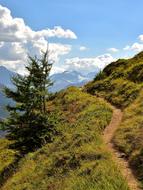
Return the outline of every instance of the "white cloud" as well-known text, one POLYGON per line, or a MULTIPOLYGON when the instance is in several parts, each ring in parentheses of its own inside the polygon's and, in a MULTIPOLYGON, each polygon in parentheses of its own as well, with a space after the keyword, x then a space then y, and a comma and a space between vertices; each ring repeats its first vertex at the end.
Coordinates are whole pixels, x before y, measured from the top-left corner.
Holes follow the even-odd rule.
POLYGON ((49 46, 49 57, 50 55, 49 59, 54 60, 56 62, 60 61, 59 60, 59 56, 65 55, 69 53, 71 50, 71 46, 69 45, 58 44, 54 43, 50 43, 49 46))
POLYGON ((82 51, 86 51, 87 49, 88 48, 84 46, 80 46, 79 50, 82 51))
POLYGON ((131 45, 126 45, 123 49, 123 50, 128 51, 140 52, 143 51, 143 35, 139 35, 138 38, 140 41, 141 42, 135 42, 131 45))
POLYGON ((108 52, 115 53, 119 51, 117 48, 110 48, 106 50, 110 51, 108 52))
POLYGON ((53 65, 50 75, 57 73, 61 73, 65 71, 65 68, 64 68, 57 66, 53 65))
POLYGON ((23 60, 17 60, 13 61, 7 60, 0 60, 0 65, 2 65, 11 70, 18 72, 18 73, 24 75, 22 74, 26 74, 25 67, 24 66, 26 62, 23 60))
MULTIPOLYGON (((42 50, 46 50, 47 48, 47 38, 55 37, 59 38, 63 38, 76 39, 77 37, 74 32, 68 29, 64 30, 61 26, 56 26, 52 29, 47 29, 36 31, 32 30, 29 26, 27 26, 22 18, 13 18, 9 9, 0 5, 0 65, 4 65, 8 67, 21 73, 24 72, 24 65, 27 61, 27 53, 30 53, 30 55, 40 55, 41 51, 42 50)), ((57 61, 59 61, 60 56, 67 54, 71 51, 71 47, 70 45, 62 44, 50 43, 49 46, 50 55, 50 59, 52 59, 56 62, 57 61)))
POLYGON ((69 59, 67 59, 65 60, 65 64, 64 66, 65 70, 76 70, 81 72, 86 73, 93 71, 95 71, 97 68, 102 69, 107 65, 115 60, 110 54, 103 54, 105 55, 96 56, 98 57, 88 58, 81 58, 77 57, 69 59))
POLYGON ((143 35, 139 35, 139 37, 138 37, 141 42, 143 42, 143 35))
POLYGON ((25 52, 24 48, 23 48, 21 43, 17 42, 13 42, 11 43, 7 42, 3 42, 1 46, 0 47, 0 60, 6 60, 13 61, 23 59, 25 58, 25 52))
POLYGON ((124 49, 123 47, 123 50, 128 51, 133 51, 138 52, 143 51, 143 44, 139 43, 135 42, 137 43, 133 43, 131 46, 127 45, 124 49))
POLYGON ((124 47, 123 50, 128 51, 126 50, 130 50, 130 46, 128 45, 124 47))
MULTIPOLYGON (((38 43, 34 42, 29 42, 25 44, 22 44, 22 47, 20 42, 6 43, 4 46, 0 47, 0 65, 3 65, 9 68, 10 69, 15 71, 21 74, 25 74, 25 71, 24 66, 27 62, 27 53, 30 52, 30 55, 40 55, 41 53, 41 49, 46 50, 47 46, 47 43, 43 42, 43 43, 39 41, 38 43), (25 46, 27 47, 24 47, 25 46)), ((61 56, 68 54, 71 50, 71 46, 69 45, 63 44, 49 43, 49 60, 53 61, 55 64, 59 61, 61 56)), ((56 66, 52 68, 54 72, 54 68, 56 68, 55 72, 57 71, 57 67, 56 66)))
POLYGON ((28 40, 37 40, 42 37, 52 37, 63 38, 76 39, 77 37, 75 34, 75 33, 68 29, 64 30, 61 26, 55 26, 54 29, 50 29, 48 28, 43 30, 37 31, 32 30, 29 26, 27 26, 22 18, 13 18, 9 9, 0 5, 0 41, 11 42, 22 41, 26 42, 28 40))
POLYGON ((135 43, 131 46, 131 50, 135 50, 133 51, 139 52, 143 50, 143 44, 137 43, 135 43))
POLYGON ((73 39, 77 39, 77 37, 74 32, 73 32, 70 30, 69 29, 65 30, 60 26, 55 26, 54 29, 48 29, 40 31, 37 32, 38 36, 39 35, 50 37, 66 38, 73 39))

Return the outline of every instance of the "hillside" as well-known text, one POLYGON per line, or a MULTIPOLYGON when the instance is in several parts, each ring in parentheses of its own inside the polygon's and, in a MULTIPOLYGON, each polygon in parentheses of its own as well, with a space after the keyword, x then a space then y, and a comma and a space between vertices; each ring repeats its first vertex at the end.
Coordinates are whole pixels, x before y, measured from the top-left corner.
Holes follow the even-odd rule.
POLYGON ((58 133, 53 142, 49 143, 33 153, 29 153, 24 157, 19 157, 19 152, 10 149, 9 146, 12 142, 2 138, 0 147, 1 151, 0 162, 2 163, 0 169, 0 181, 2 190, 19 190, 23 189, 34 190, 38 189, 43 190, 49 189, 56 190, 82 190, 86 189, 93 190, 139 190, 137 179, 142 183, 141 188, 143 188, 143 164, 142 160, 143 150, 142 136, 143 132, 142 123, 143 122, 142 115, 143 105, 142 101, 143 97, 142 83, 143 63, 143 51, 131 59, 121 59, 108 65, 104 70, 97 75, 97 77, 82 88, 71 87, 67 89, 55 94, 47 104, 47 109, 51 120, 55 121, 53 117, 56 117, 56 124, 58 133), (113 106, 106 102, 110 102, 113 106), (5 150, 7 155, 5 158, 5 150))
POLYGON ((95 80, 89 83, 84 87, 84 91, 86 91, 91 94, 99 96, 104 98, 110 102, 117 107, 121 108, 123 111, 123 119, 119 128, 115 134, 114 139, 114 144, 120 151, 124 153, 124 157, 128 159, 130 164, 138 178, 143 184, 143 154, 143 145, 142 141, 143 133, 143 122, 142 115, 143 105, 142 101, 143 97, 143 56, 143 51, 134 57, 130 59, 121 59, 108 65, 96 78, 95 80))
POLYGON ((98 96, 98 95, 103 97, 113 104, 118 107, 124 108, 126 107, 135 100, 139 93, 141 88, 142 88, 143 72, 143 52, 141 52, 141 53, 130 59, 120 59, 117 61, 112 63, 106 67, 103 71, 103 72, 99 73, 95 80, 90 83, 87 84, 85 88, 89 93, 93 94, 98 96))
MULTIPOLYGON (((57 116, 58 120, 57 124, 59 133, 58 134, 53 142, 46 145, 35 152, 29 153, 26 157, 21 159, 12 176, 6 181, 1 189, 4 190, 19 190, 23 189, 34 190, 45 190, 49 189, 54 190, 82 190, 86 189, 93 190, 129 190, 129 189, 119 170, 103 142, 101 136, 105 128, 111 120, 112 112, 111 106, 102 100, 82 92, 78 88, 72 87, 57 94, 51 101, 46 104, 50 114, 55 113, 57 116)), ((1 156, 0 161, 1 165, 5 167, 0 168, 1 175, 5 170, 7 174, 10 171, 6 169, 17 159, 16 153, 7 148, 10 142, 3 139, 0 145, 1 151, 7 150, 7 157, 1 156)))
POLYGON ((143 26, 142 22, 143 14, 143 0, 136 1, 124 0, 53 0, 36 1, 0 0, 0 190, 143 190, 143 26))

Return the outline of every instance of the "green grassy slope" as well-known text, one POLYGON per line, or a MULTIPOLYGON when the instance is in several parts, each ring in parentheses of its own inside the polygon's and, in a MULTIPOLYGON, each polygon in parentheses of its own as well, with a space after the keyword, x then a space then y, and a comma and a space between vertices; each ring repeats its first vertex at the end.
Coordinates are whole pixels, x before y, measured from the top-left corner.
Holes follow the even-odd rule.
POLYGON ((115 135, 114 142, 118 149, 124 152, 128 158, 131 166, 132 166, 139 179, 143 183, 143 140, 142 142, 143 136, 143 79, 143 51, 131 59, 125 60, 119 60, 116 62, 114 62, 107 66, 102 73, 99 74, 95 80, 85 86, 84 90, 92 94, 98 95, 103 97, 118 107, 122 108, 124 117, 120 127, 117 131, 115 135))
POLYGON ((1 138, 3 139, 0 139, 0 174, 4 169, 5 168, 9 166, 9 165, 15 161, 17 153, 16 151, 9 149, 9 145, 12 143, 8 140, 6 139, 1 138))
POLYGON ((2 189, 3 190, 68 190, 129 190, 126 183, 122 177, 119 170, 112 160, 111 156, 107 151, 105 146, 102 141, 101 134, 104 129, 110 121, 112 115, 112 111, 109 105, 103 101, 97 98, 82 92, 74 87, 72 87, 67 90, 58 93, 54 99, 48 103, 47 108, 50 113, 56 113, 58 118, 58 126, 59 134, 53 143, 48 144, 34 153, 30 153, 20 161, 17 172, 6 182, 2 189))
POLYGON ((130 163, 137 175, 139 179, 142 183, 143 185, 143 91, 142 89, 138 97, 129 107, 124 110, 124 115, 123 120, 120 127, 117 131, 114 138, 114 142, 115 144, 119 149, 120 150, 125 153, 128 158, 130 163))
POLYGON ((98 95, 103 97, 109 101, 113 104, 118 107, 124 108, 131 104, 137 97, 143 85, 142 80, 143 82, 143 52, 142 52, 131 59, 125 60, 126 59, 121 59, 108 65, 95 79, 95 80, 89 83, 85 86, 85 90, 90 93, 93 94, 98 95))

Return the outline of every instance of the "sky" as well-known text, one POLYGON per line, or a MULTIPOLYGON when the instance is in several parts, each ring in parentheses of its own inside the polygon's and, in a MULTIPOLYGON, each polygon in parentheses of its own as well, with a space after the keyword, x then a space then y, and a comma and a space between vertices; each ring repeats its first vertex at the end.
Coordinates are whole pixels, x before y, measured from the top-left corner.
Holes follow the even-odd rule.
POLYGON ((47 48, 47 43, 49 48, 49 59, 54 62, 53 66, 52 73, 61 72, 65 70, 75 70, 84 73, 92 72, 98 68, 102 69, 111 62, 119 58, 128 58, 143 50, 143 26, 142 22, 143 16, 143 0, 138 0, 134 1, 128 0, 26 0, 22 1, 16 0, 0 0, 0 65, 3 65, 10 69, 22 74, 26 73, 24 67, 27 62, 27 54, 41 56, 41 50, 45 51, 47 48))

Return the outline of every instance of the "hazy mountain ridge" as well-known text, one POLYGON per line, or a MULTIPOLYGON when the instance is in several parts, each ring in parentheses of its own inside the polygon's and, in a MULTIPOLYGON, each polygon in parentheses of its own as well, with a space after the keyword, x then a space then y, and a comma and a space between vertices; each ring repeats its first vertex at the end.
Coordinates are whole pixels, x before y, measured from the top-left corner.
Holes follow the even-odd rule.
POLYGON ((3 85, 7 86, 11 88, 13 87, 12 80, 11 82, 11 77, 16 75, 16 73, 12 71, 11 71, 5 67, 4 66, 0 66, 0 84, 3 85))
MULTIPOLYGON (((98 71, 98 69, 96 72, 88 73, 87 75, 83 75, 80 73, 76 71, 65 71, 61 73, 52 74, 51 79, 54 83, 52 87, 50 89, 51 92, 56 92, 62 89, 64 89, 70 86, 81 86, 88 82, 94 78, 98 71)), ((12 102, 11 100, 6 98, 2 91, 2 90, 4 86, 9 86, 7 87, 12 88, 14 87, 11 80, 11 77, 16 75, 16 73, 11 71, 3 66, 0 66, 0 117, 4 117, 8 114, 6 114, 6 110, 4 110, 5 105, 12 102)))
POLYGON ((96 75, 99 71, 94 72, 90 73, 84 75, 79 72, 75 71, 65 71, 61 73, 54 74, 51 76, 51 80, 55 83, 54 84, 51 88, 51 91, 54 92, 55 92, 68 87, 71 86, 81 86, 92 80, 96 75))
POLYGON ((6 86, 10 88, 13 88, 14 87, 11 80, 11 77, 16 75, 16 73, 9 70, 5 67, 4 66, 0 66, 0 118, 6 117, 7 116, 7 112, 5 108, 6 105, 12 103, 12 100, 5 97, 4 92, 3 94, 3 90, 4 86, 6 86))
MULTIPOLYGON (((86 83, 93 79, 97 74, 99 72, 98 68, 95 72, 93 72, 85 74, 81 74, 80 72, 74 71, 66 71, 59 73, 58 73, 51 75, 51 80, 54 82, 53 87, 51 87, 51 91, 58 91, 65 88, 69 86, 81 86, 81 85, 86 83)), ((16 73, 9 70, 3 66, 0 66, 0 87, 3 86, 13 87, 12 80, 11 82, 11 77, 16 75, 16 73)))

